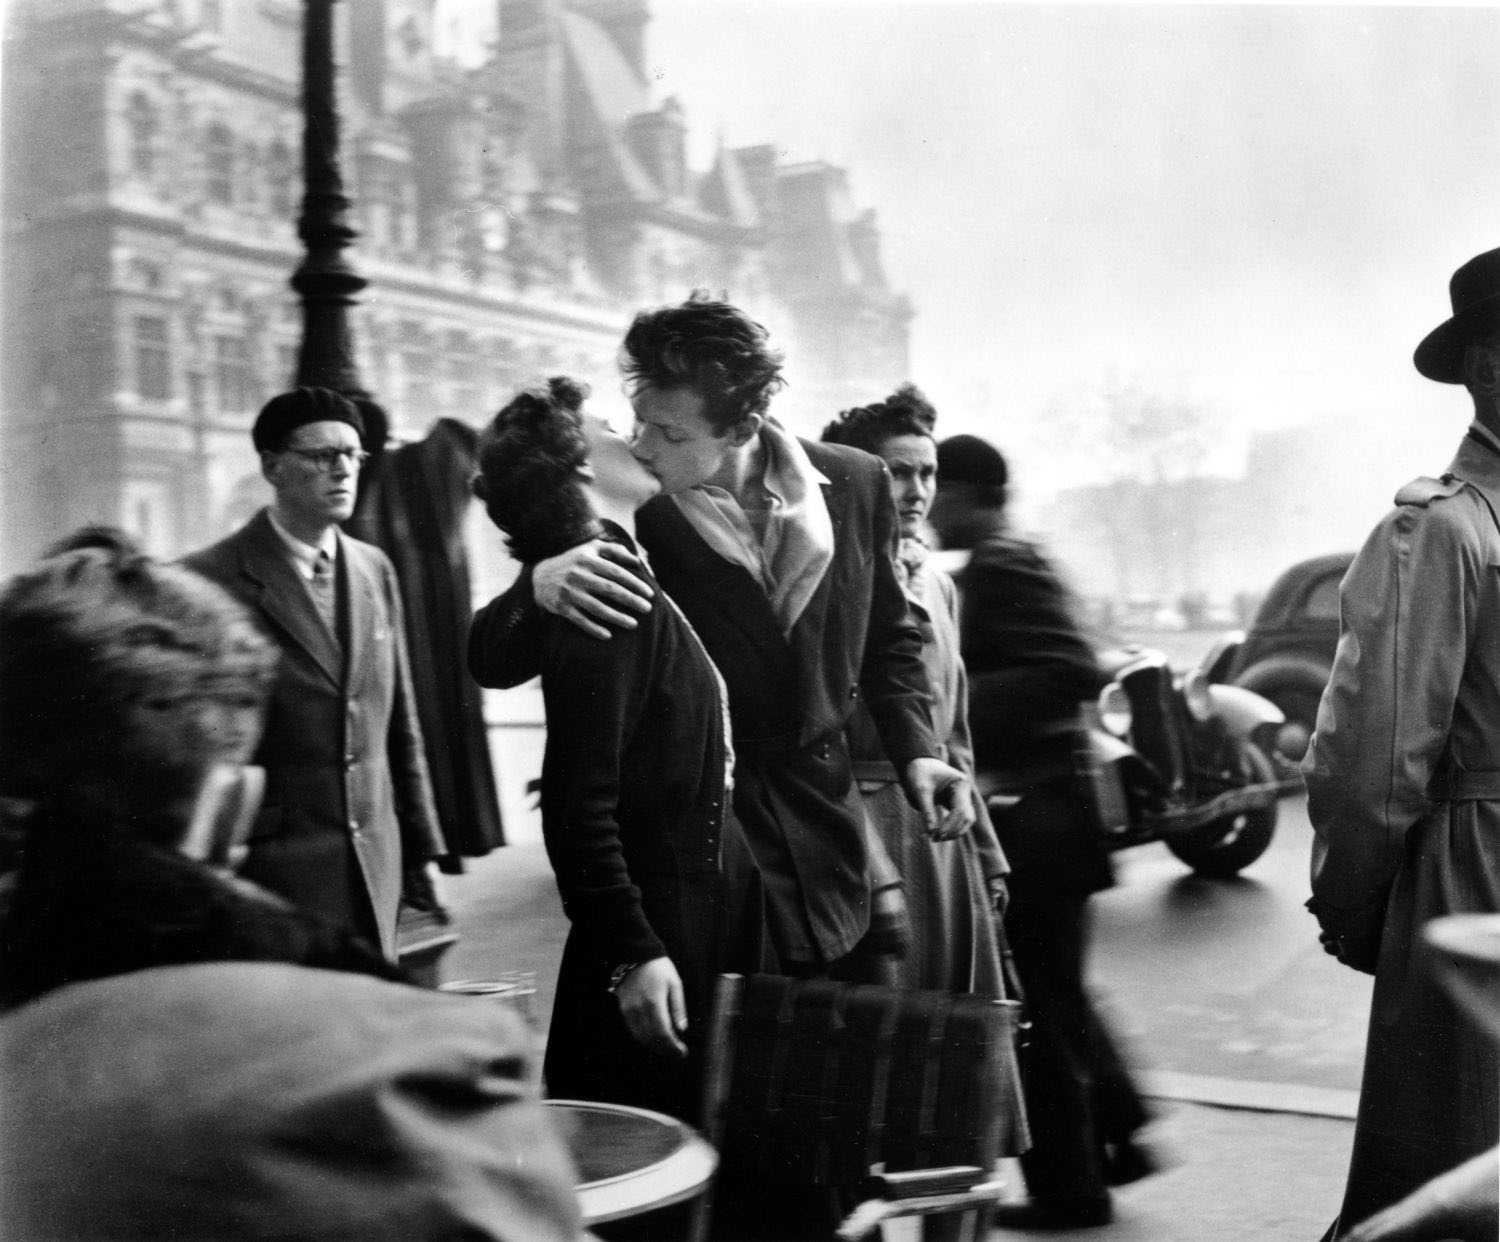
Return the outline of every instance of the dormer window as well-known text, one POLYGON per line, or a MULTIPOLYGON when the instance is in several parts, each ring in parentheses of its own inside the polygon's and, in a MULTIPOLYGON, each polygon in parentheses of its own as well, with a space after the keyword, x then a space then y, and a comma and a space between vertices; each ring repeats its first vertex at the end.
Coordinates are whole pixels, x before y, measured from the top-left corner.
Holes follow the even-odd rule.
POLYGON ((130 168, 133 175, 143 180, 148 180, 155 174, 157 161, 157 143, 160 125, 158 109, 142 93, 132 94, 126 109, 126 122, 128 134, 130 168))
POLYGON ((233 136, 228 127, 219 122, 209 126, 205 141, 204 154, 206 183, 205 190, 209 201, 223 205, 232 205, 234 200, 235 149, 233 136))

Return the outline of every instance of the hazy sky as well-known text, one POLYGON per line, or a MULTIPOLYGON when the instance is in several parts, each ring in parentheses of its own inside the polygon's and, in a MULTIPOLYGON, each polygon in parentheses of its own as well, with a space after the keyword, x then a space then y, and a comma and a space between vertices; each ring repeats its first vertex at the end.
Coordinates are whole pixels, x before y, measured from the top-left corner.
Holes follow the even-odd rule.
POLYGON ((879 209, 889 273, 914 300, 913 376, 938 402, 947 430, 978 430, 1012 442, 1030 437, 1058 403, 1095 389, 1111 370, 1166 393, 1215 403, 1241 427, 1266 427, 1351 412, 1433 430, 1443 449, 1417 466, 1439 470, 1465 419, 1463 394, 1423 381, 1409 365, 1414 344, 1447 314, 1447 278, 1458 263, 1500 241, 1500 8, 1030 4, 847 0, 653 0, 649 53, 658 91, 684 102, 701 166, 720 135, 729 146, 774 141, 790 159, 824 159, 848 166, 856 202, 879 209))

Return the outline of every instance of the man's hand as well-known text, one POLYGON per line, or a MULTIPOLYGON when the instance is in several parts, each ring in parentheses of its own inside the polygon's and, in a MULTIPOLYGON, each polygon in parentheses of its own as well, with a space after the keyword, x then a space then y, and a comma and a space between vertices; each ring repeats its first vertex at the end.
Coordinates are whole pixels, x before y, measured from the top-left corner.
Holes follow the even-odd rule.
POLYGON ((1500 1237, 1500 1158, 1494 1148, 1431 1180, 1400 1201, 1341 1235, 1345 1242, 1436 1242, 1448 1239, 1478 1242, 1500 1237))
POLYGON ((536 564, 533 569, 533 594, 541 610, 566 619, 592 637, 604 641, 612 635, 607 626, 633 630, 638 624, 633 614, 645 615, 651 610, 652 589, 632 570, 641 566, 640 558, 620 544, 596 538, 536 564))
POLYGON ((1374 902, 1358 910, 1344 910, 1329 906, 1314 895, 1305 904, 1318 920, 1320 926, 1319 939, 1324 951, 1344 965, 1367 974, 1375 975, 1378 965, 1382 935, 1384 901, 1374 902))
POLYGON ((674 965, 667 956, 650 959, 629 972, 615 993, 628 1029, 635 1040, 644 1047, 661 1055, 680 1059, 687 1056, 687 1047, 678 1036, 688 1028, 682 982, 674 965))
POLYGON ((927 833, 934 840, 954 839, 969 831, 975 820, 974 793, 970 781, 961 771, 934 757, 920 757, 910 761, 905 771, 905 790, 909 802, 921 813, 927 833))
POLYGON ((986 885, 997 922, 1003 922, 1009 903, 1008 881, 1004 875, 993 875, 986 878, 986 885))

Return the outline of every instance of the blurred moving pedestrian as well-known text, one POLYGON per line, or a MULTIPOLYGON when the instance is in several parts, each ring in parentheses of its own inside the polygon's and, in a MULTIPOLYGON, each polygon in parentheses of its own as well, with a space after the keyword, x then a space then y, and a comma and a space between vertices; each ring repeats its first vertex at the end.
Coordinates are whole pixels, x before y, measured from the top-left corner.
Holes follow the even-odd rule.
MULTIPOLYGON (((625 337, 621 362, 637 420, 632 452, 663 488, 637 515, 639 538, 662 588, 695 628, 728 686, 736 756, 735 810, 766 882, 769 932, 781 968, 791 973, 879 982, 891 924, 872 914, 872 873, 864 816, 843 730, 862 698, 928 833, 961 836, 973 821, 973 798, 966 776, 937 757, 919 634, 895 575, 896 519, 882 465, 860 451, 798 440, 769 416, 770 397, 781 387, 781 357, 762 326, 735 307, 697 293, 683 304, 638 313, 625 337)), ((538 563, 510 590, 488 649, 498 657, 486 685, 514 685, 536 674, 524 633, 544 612, 563 617, 600 641, 615 642, 651 608, 649 589, 621 545, 590 543, 538 563)))
MULTIPOLYGON (((982 799, 975 793, 975 822, 970 832, 949 840, 932 840, 901 789, 899 775, 885 754, 869 712, 861 705, 849 725, 850 749, 866 812, 903 882, 912 944, 895 964, 896 982, 905 987, 996 996, 1005 995, 997 923, 1005 905, 1007 865, 982 799)), ((937 485, 936 411, 914 384, 903 384, 880 403, 846 410, 823 430, 822 440, 865 450, 884 460, 901 530, 896 571, 923 636, 922 658, 932 692, 933 725, 948 761, 973 780, 974 766, 969 734, 967 677, 959 652, 957 593, 951 578, 928 562, 929 548, 922 535, 937 485)))
POLYGON ((573 1242, 582 1238, 572 1162, 538 1095, 534 1042, 518 1017, 499 1006, 347 974, 265 963, 221 963, 156 969, 67 987, 0 1018, 0 1073, 6 1096, 0 1141, 0 1234, 17 1242, 47 1239, 358 1239, 362 1242, 573 1242))
MULTIPOLYGON (((676 607, 664 599, 638 626, 602 643, 561 618, 547 616, 536 647, 548 728, 540 791, 544 840, 571 927, 564 950, 547 1044, 545 1074, 552 1095, 632 1104, 696 1120, 713 983, 721 971, 750 972, 760 968, 764 918, 759 879, 729 801, 734 779, 725 690, 697 635, 676 607)), ((545 389, 525 390, 503 408, 481 435, 476 492, 516 558, 528 566, 600 536, 634 552, 634 510, 661 486, 602 419, 584 410, 585 387, 557 377, 545 389)), ((491 640, 504 630, 506 602, 502 596, 477 613, 471 631, 469 666, 481 684, 491 679, 491 640)), ((638 561, 644 582, 656 588, 648 566, 638 561)))
POLYGON ((1020 1228, 1061 1228, 1103 1225, 1113 1218, 1109 1187, 1151 1173, 1155 1160, 1135 1136, 1149 1117, 1112 1036, 1085 989, 1089 895, 1113 883, 1111 862, 1077 766, 1081 704, 1100 690, 1103 676, 1075 618, 1073 603, 1061 579, 1038 548, 1012 532, 1007 514, 1009 471, 999 450, 977 437, 961 435, 940 442, 937 453, 937 493, 929 519, 944 547, 971 550, 965 569, 959 574, 961 655, 970 677, 970 717, 975 763, 982 789, 1018 799, 995 817, 995 829, 1011 868, 1005 926, 1031 1020, 1031 1041, 1022 1058, 1022 1080, 1034 1146, 1020 1159, 1030 1201, 997 1209, 996 1224, 1020 1228))
POLYGON ((395 961, 398 906, 403 896, 428 909, 437 902, 430 860, 446 852, 433 802, 408 660, 402 604, 395 572, 385 553, 338 530, 353 510, 359 471, 364 459, 362 417, 353 402, 328 388, 302 387, 270 399, 253 424, 252 439, 275 499, 238 532, 185 560, 186 565, 219 583, 245 605, 282 650, 266 728, 254 761, 266 770, 265 802, 250 839, 244 875, 305 908, 317 911, 375 942, 395 961))
POLYGON ((1352 1158, 1342 1209, 1329 1238, 1496 1143, 1500 1072, 1494 1043, 1478 1035, 1422 961, 1418 928, 1437 915, 1500 912, 1500 574, 1500 249, 1465 262, 1450 280, 1452 316, 1426 337, 1415 351, 1415 368, 1428 379, 1467 387, 1475 415, 1448 470, 1440 478, 1419 477, 1397 491, 1394 508, 1371 532, 1341 585, 1341 637, 1304 768, 1314 832, 1311 909, 1319 921, 1324 946, 1346 965, 1376 975, 1352 1158))
POLYGON ((61 986, 155 966, 225 960, 286 961, 400 979, 373 944, 229 875, 240 832, 254 814, 258 783, 242 767, 256 745, 277 655, 244 610, 221 589, 190 571, 144 558, 123 536, 92 531, 8 581, 0 595, 0 767, 9 804, 26 808, 18 817, 21 860, 8 883, 0 935, 0 997, 8 1006, 28 1002, 61 986))

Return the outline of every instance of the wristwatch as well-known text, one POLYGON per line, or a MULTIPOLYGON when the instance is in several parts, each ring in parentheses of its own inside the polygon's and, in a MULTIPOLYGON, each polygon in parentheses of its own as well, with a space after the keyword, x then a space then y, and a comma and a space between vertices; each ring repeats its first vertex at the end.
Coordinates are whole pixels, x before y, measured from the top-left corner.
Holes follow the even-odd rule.
POLYGON ((628 962, 616 966, 610 975, 607 987, 609 993, 614 994, 623 983, 627 976, 641 964, 640 962, 628 962))

